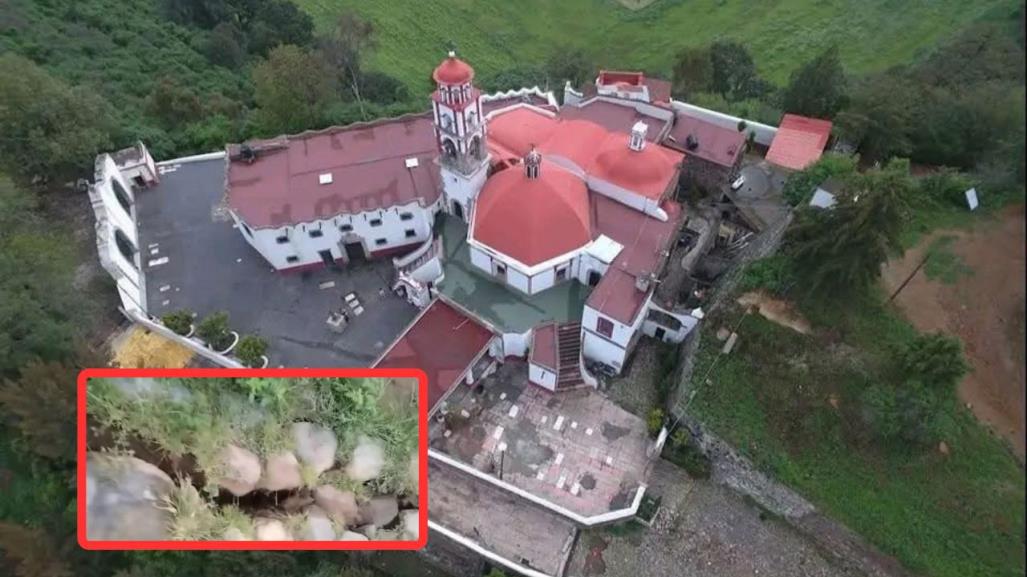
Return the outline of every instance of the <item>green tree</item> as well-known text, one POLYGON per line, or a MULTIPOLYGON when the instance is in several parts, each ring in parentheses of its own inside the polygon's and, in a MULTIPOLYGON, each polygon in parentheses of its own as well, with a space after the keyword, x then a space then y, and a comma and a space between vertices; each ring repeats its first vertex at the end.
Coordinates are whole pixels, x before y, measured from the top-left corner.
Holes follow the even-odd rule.
POLYGON ((71 463, 75 459, 76 403, 76 389, 74 385, 79 368, 56 362, 41 362, 33 361, 21 368, 19 378, 4 380, 4 388, 0 390, 0 407, 26 441, 32 451, 46 459, 71 463))
POLYGON ((917 380, 909 380, 898 386, 882 384, 873 384, 866 388, 861 395, 861 416, 868 430, 881 441, 888 442, 898 441, 906 445, 925 446, 932 444, 938 440, 944 427, 944 400, 917 380))
POLYGON ((883 161, 895 156, 907 156, 912 150, 911 134, 914 111, 919 99, 917 87, 901 76, 885 74, 874 76, 861 82, 852 92, 849 106, 836 116, 836 122, 841 138, 857 146, 862 157, 869 161, 883 161))
POLYGON ((785 112, 793 113, 816 118, 832 118, 844 106, 846 99, 846 81, 837 46, 832 46, 793 73, 789 83, 783 94, 783 108, 785 112))
POLYGON ((858 157, 829 152, 821 157, 817 162, 800 171, 791 173, 786 179, 782 192, 784 198, 791 206, 798 206, 808 202, 816 187, 833 177, 845 181, 849 180, 857 171, 858 157))
POLYGON ((315 129, 324 126, 327 110, 337 98, 335 90, 335 76, 328 68, 321 56, 291 45, 283 45, 272 50, 267 59, 256 66, 253 72, 253 79, 255 87, 255 97, 258 107, 258 124, 263 134, 293 133, 308 129, 315 129))
POLYGON ((839 296, 866 289, 879 278, 881 266, 890 256, 901 252, 900 236, 906 207, 906 199, 912 188, 907 161, 893 161, 881 169, 875 169, 853 177, 850 185, 838 199, 838 204, 829 210, 804 209, 798 212, 795 224, 790 228, 786 237, 786 250, 795 265, 794 269, 801 280, 800 284, 810 292, 822 291, 831 296, 839 296))
POLYGON ((17 577, 73 577, 73 572, 64 562, 58 559, 58 549, 44 532, 37 528, 30 528, 6 522, 0 522, 0 550, 5 554, 0 560, 0 568, 6 560, 13 566, 13 575, 17 577))
POLYGON ((545 62, 544 66, 550 88, 560 89, 567 80, 573 87, 578 88, 593 79, 597 73, 595 64, 584 50, 574 47, 562 46, 551 51, 545 62))
POLYGON ((762 96, 769 91, 769 85, 758 76, 753 59, 743 44, 731 40, 718 40, 711 44, 709 49, 711 65, 711 86, 713 90, 729 100, 739 100, 762 96))
POLYGON ((679 51, 675 58, 672 75, 672 91, 678 98, 687 99, 692 95, 699 92, 708 92, 712 90, 713 74, 710 47, 690 47, 679 51))
POLYGON ((334 26, 329 33, 318 38, 318 50, 340 85, 348 86, 361 111, 362 119, 367 120, 368 118, 361 89, 361 79, 362 73, 361 62, 365 55, 376 47, 375 31, 373 24, 352 10, 345 9, 339 15, 334 26))
POLYGON ((0 160, 10 174, 25 182, 38 178, 59 182, 65 179, 86 174, 98 152, 112 148, 110 106, 93 91, 80 87, 71 87, 54 78, 30 60, 8 53, 0 56, 0 91, 0 160))
POLYGON ((964 358, 961 343, 958 338, 940 333, 920 335, 909 343, 901 353, 899 359, 902 367, 907 375, 918 380, 931 389, 942 395, 951 395, 957 382, 968 372, 969 367, 964 358))

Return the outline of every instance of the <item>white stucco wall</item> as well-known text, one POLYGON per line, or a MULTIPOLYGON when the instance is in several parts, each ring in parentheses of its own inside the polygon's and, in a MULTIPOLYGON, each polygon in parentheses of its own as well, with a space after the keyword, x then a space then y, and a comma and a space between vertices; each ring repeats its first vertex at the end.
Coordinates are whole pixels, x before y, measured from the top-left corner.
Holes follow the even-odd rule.
POLYGON ((744 119, 747 125, 746 134, 753 133, 755 142, 762 145, 769 146, 777 132, 777 127, 761 123, 751 120, 704 108, 681 101, 671 100, 672 108, 676 111, 692 117, 701 119, 720 126, 736 130, 739 122, 744 119))
POLYGON ((501 263, 506 267, 505 284, 526 294, 536 294, 556 285, 556 270, 565 268, 567 272, 564 282, 576 278, 577 258, 579 251, 573 252, 529 268, 525 271, 521 263, 485 248, 485 246, 472 239, 469 244, 471 263, 486 275, 493 277, 497 281, 502 280, 496 273, 496 263, 501 263))
POLYGON ((436 205, 422 206, 415 201, 404 205, 349 215, 341 215, 329 219, 275 228, 255 229, 246 225, 237 215, 233 213, 239 233, 276 269, 285 269, 323 263, 319 251, 328 250, 342 265, 346 260, 344 243, 361 242, 369 259, 374 253, 421 243, 431 237, 431 230, 434 223, 436 205), (309 234, 314 230, 321 230, 321 237, 313 237, 309 234), (287 243, 278 243, 278 237, 287 237, 287 243), (382 222, 378 227, 371 224, 376 218, 382 222), (290 255, 298 258, 292 262, 288 261, 290 255), (343 226, 349 226, 353 230, 343 231, 343 226), (407 220, 402 219, 404 215, 409 215, 407 220), (413 231, 409 237, 407 231, 413 231), (379 239, 385 243, 379 245, 379 239))
POLYGON ((102 154, 97 157, 94 167, 94 180, 89 189, 89 196, 96 220, 97 247, 101 265, 115 281, 124 310, 145 314, 146 304, 144 279, 142 271, 151 255, 147 247, 139 247, 137 229, 135 221, 135 196, 131 183, 120 171, 110 155, 102 154), (129 206, 127 210, 119 201, 114 191, 114 182, 119 183, 129 206), (123 254, 116 239, 120 232, 132 253, 127 257, 123 254))
POLYGON ((583 339, 582 350, 586 358, 604 363, 620 371, 628 352, 637 338, 636 336, 644 320, 645 305, 634 320, 633 324, 627 325, 600 313, 591 307, 586 305, 583 310, 583 314, 581 323, 583 339), (613 324, 612 336, 607 337, 597 331, 598 318, 605 318, 613 324))
POLYGON ((527 357, 530 346, 533 331, 529 330, 523 333, 504 333, 502 336, 502 356, 527 357))
POLYGON ((548 369, 533 363, 529 363, 529 381, 545 388, 551 391, 555 390, 557 377, 556 373, 553 372, 548 369))

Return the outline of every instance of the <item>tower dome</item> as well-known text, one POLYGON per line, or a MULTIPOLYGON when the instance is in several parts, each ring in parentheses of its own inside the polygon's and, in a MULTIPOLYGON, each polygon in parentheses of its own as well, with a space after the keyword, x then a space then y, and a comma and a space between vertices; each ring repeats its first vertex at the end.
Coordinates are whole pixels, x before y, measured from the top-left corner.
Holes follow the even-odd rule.
POLYGON ((468 64, 462 60, 456 57, 455 51, 450 50, 447 57, 434 70, 432 76, 437 83, 447 85, 453 85, 468 84, 473 80, 474 74, 474 69, 468 64))

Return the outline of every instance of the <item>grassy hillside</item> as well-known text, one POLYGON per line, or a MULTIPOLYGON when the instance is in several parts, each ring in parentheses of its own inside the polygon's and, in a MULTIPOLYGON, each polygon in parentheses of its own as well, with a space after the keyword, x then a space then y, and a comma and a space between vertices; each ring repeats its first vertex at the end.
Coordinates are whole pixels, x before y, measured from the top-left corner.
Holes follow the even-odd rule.
POLYGON ((982 0, 971 3, 954 0, 922 1, 868 0, 658 0, 650 6, 632 12, 613 0, 523 0, 516 2, 480 2, 473 0, 395 0, 387 2, 362 2, 355 0, 297 0, 314 18, 319 27, 329 26, 337 12, 349 6, 376 24, 380 46, 371 64, 404 80, 414 90, 425 90, 428 75, 451 40, 483 76, 542 58, 560 46, 579 46, 605 67, 642 68, 654 74, 668 76, 673 55, 684 46, 705 44, 720 36, 737 39, 747 44, 765 78, 782 84, 794 68, 834 41, 839 45, 845 66, 853 73, 873 71, 906 62, 973 21, 993 13, 1010 14, 1020 3, 1013 0, 982 0))

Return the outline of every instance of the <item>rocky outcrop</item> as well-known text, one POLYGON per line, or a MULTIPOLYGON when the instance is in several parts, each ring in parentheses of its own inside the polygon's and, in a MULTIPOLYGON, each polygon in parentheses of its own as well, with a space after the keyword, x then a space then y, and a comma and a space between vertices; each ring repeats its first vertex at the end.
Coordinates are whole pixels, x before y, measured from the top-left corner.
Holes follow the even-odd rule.
POLYGON ((326 512, 331 519, 343 526, 348 526, 356 522, 360 516, 360 511, 354 494, 349 491, 344 491, 332 486, 324 485, 316 488, 314 492, 314 500, 316 505, 326 512))
POLYGON ((361 522, 374 525, 378 527, 384 527, 389 525, 395 520, 399 513, 399 508, 396 496, 392 495, 386 496, 377 496, 360 505, 359 510, 361 522))
POLYGON ((382 442, 361 435, 346 467, 346 475, 352 480, 363 483, 379 476, 385 465, 385 456, 382 442))
POLYGON ((263 518, 257 518, 254 523, 255 529, 255 536, 258 541, 289 541, 293 540, 293 536, 291 535, 283 522, 277 519, 263 518))
POLYGON ((304 540, 325 541, 335 540, 336 537, 333 525, 326 512, 318 506, 315 505, 308 508, 306 515, 305 531, 303 536, 304 540))
POLYGON ((286 451, 272 456, 267 459, 258 487, 270 491, 277 491, 295 489, 303 485, 300 463, 292 452, 286 451))
POLYGON ((416 541, 419 536, 419 511, 416 509, 409 509, 401 512, 400 515, 401 523, 400 525, 403 538, 416 541))
POLYGON ((318 475, 328 470, 334 465, 338 442, 336 436, 330 429, 309 422, 299 422, 292 425, 292 432, 295 454, 299 461, 318 475))
POLYGON ((175 487, 170 477, 155 466, 134 457, 105 455, 90 453, 87 458, 86 478, 87 498, 87 532, 90 540, 168 540, 168 527, 171 521, 171 513, 161 508, 175 487))

